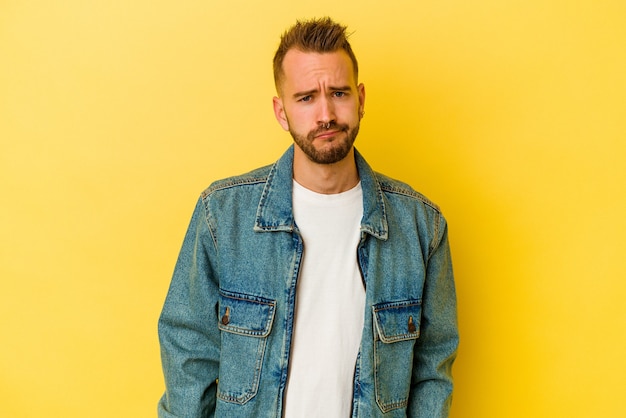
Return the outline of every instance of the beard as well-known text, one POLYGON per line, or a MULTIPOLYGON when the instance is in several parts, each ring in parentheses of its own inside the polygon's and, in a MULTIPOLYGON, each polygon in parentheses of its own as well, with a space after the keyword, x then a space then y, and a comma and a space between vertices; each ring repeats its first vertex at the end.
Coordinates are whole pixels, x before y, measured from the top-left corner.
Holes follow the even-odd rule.
POLYGON ((326 128, 321 126, 305 135, 301 135, 291 129, 289 131, 294 140, 297 145, 312 162, 319 164, 331 164, 336 163, 346 158, 352 148, 359 131, 360 123, 358 122, 354 127, 344 124, 338 124, 331 122, 330 127, 326 128), (339 130, 336 138, 333 138, 325 149, 317 149, 313 144, 315 137, 320 134, 330 129, 339 130))

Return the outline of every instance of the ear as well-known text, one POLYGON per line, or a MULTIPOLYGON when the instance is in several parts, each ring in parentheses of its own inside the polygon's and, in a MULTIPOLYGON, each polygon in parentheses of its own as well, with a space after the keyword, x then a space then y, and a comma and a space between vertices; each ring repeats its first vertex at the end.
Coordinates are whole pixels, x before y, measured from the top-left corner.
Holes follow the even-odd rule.
POLYGON ((273 107, 275 116, 278 122, 284 130, 289 131, 289 124, 286 115, 283 103, 281 98, 277 97, 273 97, 273 107))
POLYGON ((364 106, 366 94, 365 93, 365 88, 363 83, 360 83, 357 88, 359 100, 359 115, 361 115, 361 118, 364 113, 364 106))

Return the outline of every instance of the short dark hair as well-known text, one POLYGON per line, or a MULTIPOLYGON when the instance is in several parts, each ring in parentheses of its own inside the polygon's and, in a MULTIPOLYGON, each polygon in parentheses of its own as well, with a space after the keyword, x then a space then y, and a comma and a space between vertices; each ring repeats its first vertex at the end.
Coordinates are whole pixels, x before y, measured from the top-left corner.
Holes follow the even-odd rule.
POLYGON ((279 84, 284 74, 282 66, 285 56, 290 49, 295 49, 305 52, 328 53, 343 50, 347 53, 353 63, 355 82, 358 78, 358 65, 357 60, 348 41, 349 36, 346 32, 347 27, 334 22, 329 16, 323 18, 298 21, 281 36, 281 40, 278 48, 274 56, 273 63, 274 79, 277 90, 279 90, 279 84))

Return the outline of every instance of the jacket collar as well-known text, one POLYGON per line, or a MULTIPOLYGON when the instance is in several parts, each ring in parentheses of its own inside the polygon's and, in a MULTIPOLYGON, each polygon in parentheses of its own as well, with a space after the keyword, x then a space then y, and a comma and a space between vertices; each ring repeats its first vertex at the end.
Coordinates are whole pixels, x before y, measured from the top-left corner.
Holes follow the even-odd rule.
MULTIPOLYGON (((292 145, 272 167, 269 173, 257 210, 254 230, 258 232, 283 231, 293 231, 295 227, 292 202, 294 145, 292 145)), ((363 217, 361 223, 361 231, 368 233, 379 239, 384 240, 388 239, 388 228, 386 210, 382 189, 376 175, 359 152, 355 149, 355 158, 363 192, 363 217)))

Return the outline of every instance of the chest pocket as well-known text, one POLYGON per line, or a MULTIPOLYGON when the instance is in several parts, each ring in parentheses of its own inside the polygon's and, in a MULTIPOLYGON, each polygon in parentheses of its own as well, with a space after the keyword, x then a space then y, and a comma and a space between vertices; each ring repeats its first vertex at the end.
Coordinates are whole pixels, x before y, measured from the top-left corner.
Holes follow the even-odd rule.
POLYGON ((276 308, 276 301, 256 296, 220 290, 218 327, 221 331, 221 349, 219 375, 217 394, 218 398, 230 403, 244 404, 255 396, 258 389, 266 346, 267 338, 270 333, 276 308))
POLYGON ((419 337, 421 314, 421 300, 409 300, 396 302, 382 303, 373 306, 374 337, 375 379, 376 402, 383 413, 400 408, 406 408, 408 401, 413 367, 414 347, 416 341, 419 337))

